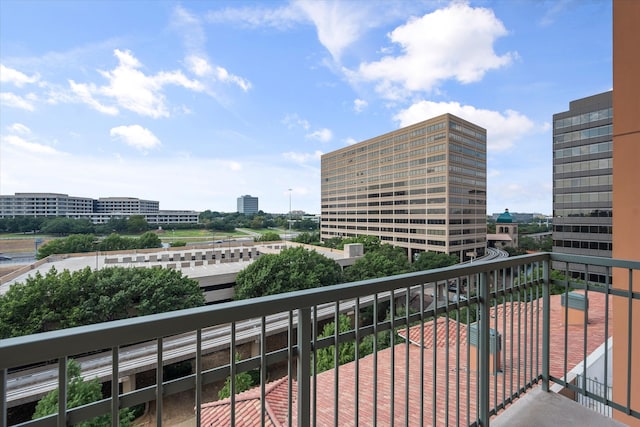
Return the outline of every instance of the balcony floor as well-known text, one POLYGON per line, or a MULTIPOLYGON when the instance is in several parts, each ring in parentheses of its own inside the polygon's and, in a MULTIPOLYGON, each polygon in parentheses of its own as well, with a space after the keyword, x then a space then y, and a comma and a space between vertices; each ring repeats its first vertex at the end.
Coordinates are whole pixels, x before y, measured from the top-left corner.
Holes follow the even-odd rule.
POLYGON ((553 392, 545 392, 540 388, 536 388, 527 393, 489 423, 493 427, 534 426, 538 427, 566 425, 586 427, 590 426, 605 427, 622 427, 626 425, 604 416, 561 395, 553 392))

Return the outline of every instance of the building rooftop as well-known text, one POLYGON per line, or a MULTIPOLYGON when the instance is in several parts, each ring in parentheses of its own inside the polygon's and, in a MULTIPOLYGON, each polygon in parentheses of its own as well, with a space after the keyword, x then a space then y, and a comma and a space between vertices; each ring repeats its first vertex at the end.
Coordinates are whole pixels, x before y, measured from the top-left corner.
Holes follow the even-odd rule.
MULTIPOLYGON (((467 402, 466 390, 458 390, 456 383, 475 391, 477 376, 470 368, 467 353, 467 330, 466 319, 457 320, 442 318, 409 328, 409 344, 400 344, 317 375, 316 410, 317 425, 334 425, 336 413, 340 418, 338 424, 355 424, 356 413, 360 425, 391 425, 393 412, 394 422, 405 425, 411 420, 420 419, 420 406, 424 403, 424 419, 430 421, 435 407, 438 422, 455 425, 470 424, 470 420, 475 420, 476 403, 474 399, 467 402), (411 371, 420 369, 421 362, 424 370, 423 390, 418 381, 412 381, 411 371), (408 398, 409 420, 402 410, 391 411, 392 404, 403 409, 408 398), (339 401, 335 402, 334 381, 337 374, 338 379, 339 401), (420 349, 420 337, 423 333, 424 349, 420 349), (356 383, 358 387, 359 401, 356 405, 356 383), (377 371, 374 372, 374 356, 376 359, 377 371), (374 414, 374 395, 377 408, 374 414), (409 373, 404 359, 408 359, 409 373), (356 381, 356 366, 359 375, 356 381)), ((490 397, 490 406, 495 405, 496 396, 501 403, 504 393, 515 393, 525 381, 526 374, 531 371, 531 364, 542 364, 541 342, 535 347, 527 360, 517 353, 524 340, 532 339, 524 332, 537 327, 530 323, 532 314, 534 322, 543 309, 540 301, 528 302, 507 302, 491 310, 492 327, 501 334, 504 363, 501 371, 491 377, 493 391, 490 397)), ((582 361, 586 338, 587 355, 598 348, 605 340, 605 296, 599 293, 589 293, 588 320, 585 332, 585 325, 569 325, 566 337, 563 324, 564 314, 559 295, 551 295, 550 371, 553 376, 561 377, 565 376, 564 353, 566 347, 567 372, 582 361)), ((202 426, 229 425, 230 399, 202 405, 202 426)), ((245 420, 239 415, 247 413, 249 404, 259 413, 259 386, 236 397, 236 426, 256 426, 255 418, 245 420), (254 396, 251 404, 246 396, 254 396)), ((268 385, 267 410, 271 417, 271 407, 287 407, 287 377, 268 385), (273 388, 281 386, 284 392, 272 393, 273 388)), ((296 405, 292 404, 294 423, 296 418, 296 405)), ((407 329, 399 331, 399 336, 406 337, 407 329)), ((286 423, 286 413, 277 422, 286 423)), ((294 402, 296 390, 295 384, 292 389, 294 402)))

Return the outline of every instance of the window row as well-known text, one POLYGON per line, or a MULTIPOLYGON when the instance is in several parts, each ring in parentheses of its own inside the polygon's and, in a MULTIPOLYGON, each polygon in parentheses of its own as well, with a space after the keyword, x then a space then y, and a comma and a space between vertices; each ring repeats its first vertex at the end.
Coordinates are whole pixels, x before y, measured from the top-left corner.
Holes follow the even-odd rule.
POLYGON ((583 155, 603 153, 612 152, 612 141, 607 141, 605 142, 585 145, 556 150, 554 152, 554 158, 558 159, 578 156, 583 155))
POLYGON ((554 172, 557 173, 582 172, 610 169, 613 167, 613 162, 612 158, 605 158, 607 159, 602 159, 583 161, 560 164, 554 165, 554 172))
POLYGON ((559 194, 555 194, 555 203, 564 203, 605 202, 612 202, 612 191, 605 191, 603 192, 591 192, 581 193, 559 194))
POLYGON ((590 176, 586 177, 574 178, 558 179, 554 181, 556 188, 571 188, 592 186, 605 185, 612 185, 612 175, 602 175, 598 176, 590 176))
POLYGON ((554 128, 559 129, 567 127, 580 125, 602 120, 608 119, 612 119, 613 115, 613 107, 603 109, 599 110, 561 119, 554 121, 554 128))
POLYGON ((608 251, 612 251, 612 243, 610 242, 579 241, 571 240, 553 240, 553 246, 558 247, 570 248, 581 249, 586 249, 608 251))
POLYGON ((582 130, 564 133, 554 136, 553 143, 562 143, 583 140, 591 138, 606 136, 612 135, 612 125, 604 125, 606 126, 601 126, 582 130))
POLYGON ((562 232, 579 233, 602 234, 612 234, 612 226, 598 226, 576 225, 558 225, 554 227, 554 232, 562 232))

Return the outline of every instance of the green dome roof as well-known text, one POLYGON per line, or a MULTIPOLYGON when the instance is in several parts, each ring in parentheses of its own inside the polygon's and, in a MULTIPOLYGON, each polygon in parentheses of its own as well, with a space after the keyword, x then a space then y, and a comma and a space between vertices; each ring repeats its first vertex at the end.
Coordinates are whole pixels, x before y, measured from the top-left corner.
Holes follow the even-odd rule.
POLYGON ((509 213, 508 209, 505 209, 505 212, 499 215, 496 221, 498 223, 513 223, 513 218, 511 214, 509 213))

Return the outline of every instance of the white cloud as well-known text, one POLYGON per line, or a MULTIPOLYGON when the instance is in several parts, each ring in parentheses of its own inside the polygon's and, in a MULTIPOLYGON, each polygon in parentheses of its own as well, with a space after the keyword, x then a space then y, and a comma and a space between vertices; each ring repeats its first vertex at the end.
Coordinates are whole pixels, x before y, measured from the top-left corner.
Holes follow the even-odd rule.
POLYGON ((360 99, 355 99, 354 102, 354 110, 359 113, 360 112, 361 112, 368 106, 368 102, 364 100, 360 99))
POLYGON ((10 125, 6 128, 12 132, 25 135, 31 133, 31 131, 26 125, 19 123, 14 123, 10 125))
POLYGON ((344 142, 348 145, 352 145, 357 143, 361 141, 359 141, 351 137, 347 137, 349 138, 344 139, 344 142))
POLYGON ((37 74, 32 75, 34 76, 29 76, 19 71, 5 66, 0 63, 0 83, 10 83, 18 87, 22 87, 23 85, 28 84, 36 83, 41 77, 37 74))
POLYGON ((10 92, 2 92, 0 95, 0 103, 8 107, 16 108, 31 111, 35 110, 33 103, 23 97, 10 92))
MULTIPOLYGON (((85 103, 99 112, 110 115, 116 115, 120 112, 116 107, 104 105, 97 100, 93 98, 92 93, 98 92, 98 89, 93 85, 77 83, 70 79, 68 82, 72 91, 77 97, 79 101, 85 103)), ((50 97, 50 102, 55 104, 59 101, 64 99, 64 97, 59 97, 52 93, 50 97)))
POLYGON ((389 33, 389 40, 400 48, 401 53, 395 56, 389 55, 376 62, 362 63, 357 72, 351 74, 353 79, 377 82, 376 90, 387 99, 399 99, 411 92, 424 91, 431 91, 441 82, 448 79, 454 79, 462 83, 469 83, 479 81, 487 71, 508 65, 517 54, 509 52, 499 57, 492 48, 496 39, 507 34, 505 27, 489 8, 472 8, 468 4, 455 2, 447 7, 413 19, 389 33))
POLYGON ((28 152, 34 154, 58 154, 59 152, 53 148, 49 146, 41 144, 30 142, 18 136, 14 135, 3 136, 3 142, 4 142, 22 151, 28 152))
POLYGON ((119 126, 111 129, 109 134, 113 137, 122 141, 126 144, 143 151, 154 148, 161 145, 160 140, 149 130, 138 125, 131 125, 129 126, 119 126))
POLYGON ((343 51, 362 35, 366 28, 364 24, 368 22, 368 7, 363 7, 365 2, 313 1, 299 2, 296 5, 301 8, 310 20, 315 24, 319 41, 330 53, 335 61, 339 62, 343 51))
POLYGON ((302 164, 307 163, 310 161, 319 162, 323 152, 319 151, 315 151, 314 153, 305 153, 287 152, 283 153, 283 157, 296 163, 302 164))
MULTIPOLYGON (((232 74, 228 70, 221 66, 214 66, 208 58, 205 47, 206 39, 201 20, 183 7, 178 6, 174 10, 172 23, 172 27, 179 33, 183 40, 188 54, 185 58, 185 64, 190 71, 200 78, 207 78, 227 84, 232 84, 238 86, 245 92, 251 89, 252 85, 249 81, 239 76, 232 74)), ((205 88, 204 87, 199 90, 206 90, 209 94, 214 95, 213 89, 209 87, 205 88)))
POLYGON ((107 105, 97 97, 114 102, 120 107, 137 113, 141 115, 155 118, 166 117, 170 115, 163 90, 166 85, 174 85, 198 92, 203 91, 204 87, 199 81, 188 79, 181 71, 161 72, 154 75, 146 75, 139 69, 143 67, 138 59, 129 51, 122 51, 115 48, 114 53, 119 63, 115 69, 108 71, 98 71, 102 76, 108 80, 108 85, 102 86, 80 83, 70 80, 69 85, 78 100, 105 114, 117 115, 117 106, 107 105))
POLYGON ((487 145, 489 151, 500 151, 508 149, 518 140, 534 130, 534 123, 524 115, 516 111, 508 110, 502 112, 480 109, 467 105, 462 105, 456 102, 443 102, 421 101, 398 113, 394 118, 400 123, 400 128, 446 113, 450 113, 487 129, 487 145))
POLYGON ((282 123, 286 125, 288 129, 293 129, 299 126, 306 130, 310 129, 310 123, 305 119, 299 118, 298 114, 290 114, 286 115, 282 122, 282 123))
POLYGON ((210 23, 238 23, 245 26, 254 28, 266 26, 282 30, 290 28, 295 24, 306 20, 303 11, 294 4, 273 9, 261 7, 224 8, 211 11, 206 14, 206 21, 210 23))
POLYGON ((189 55, 185 60, 187 66, 191 72, 200 77, 208 75, 213 74, 213 69, 206 59, 195 55, 189 55))
POLYGON ((326 128, 322 128, 314 131, 306 135, 306 138, 317 140, 321 142, 328 142, 332 140, 333 136, 333 134, 331 130, 326 128))

